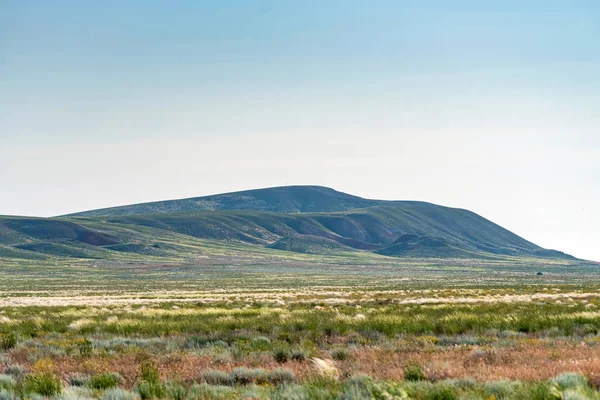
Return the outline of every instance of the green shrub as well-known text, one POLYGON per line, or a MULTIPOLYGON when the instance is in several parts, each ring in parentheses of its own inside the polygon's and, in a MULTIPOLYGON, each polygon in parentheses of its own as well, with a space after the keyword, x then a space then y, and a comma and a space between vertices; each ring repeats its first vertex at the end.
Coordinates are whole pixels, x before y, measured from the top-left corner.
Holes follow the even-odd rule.
POLYGON ((8 332, 10 333, 0 334, 0 349, 3 350, 9 350, 17 346, 18 339, 15 333, 13 332, 8 332))
POLYGON ((160 374, 158 368, 154 362, 149 361, 141 364, 140 380, 145 382, 152 383, 160 383, 160 374))
POLYGON ((340 349, 333 349, 331 355, 333 359, 339 361, 343 361, 349 358, 350 354, 347 349, 338 348, 340 349))
POLYGON ((38 374, 34 374, 26 376, 23 382, 23 391, 26 393, 35 393, 39 394, 43 396, 50 397, 58 394, 61 392, 62 388, 60 380, 58 377, 50 373, 42 373, 38 374))
POLYGON ((0 390, 4 389, 5 390, 11 390, 15 387, 16 383, 13 377, 9 375, 0 374, 0 390))
POLYGON ((89 387, 91 378, 89 376, 85 375, 76 375, 71 378, 69 382, 71 386, 80 387, 89 387))
POLYGON ((17 364, 12 364, 14 365, 8 365, 6 368, 6 374, 7 374, 14 377, 18 379, 27 373, 27 369, 26 368, 22 366, 17 364))
POLYGON ((5 389, 0 389, 0 400, 20 400, 20 398, 18 395, 11 391, 3 390, 5 389))
POLYGON ((291 355, 291 359, 294 361, 298 362, 302 362, 306 360, 307 357, 306 356, 303 350, 294 350, 291 355))
POLYGON ((163 398, 165 395, 165 388, 160 381, 160 376, 158 368, 154 362, 149 361, 142 364, 137 390, 142 400, 146 400, 156 398, 163 398))
POLYGON ((115 373, 108 374, 100 374, 92 376, 89 380, 89 387, 100 390, 104 390, 117 387, 121 382, 122 379, 120 375, 115 373))
POLYGON ((426 380, 426 377, 424 373, 423 368, 419 365, 415 364, 411 364, 404 367, 404 379, 408 381, 422 381, 426 380))
POLYGON ((225 386, 216 386, 210 385, 206 383, 196 384, 191 386, 188 392, 188 399, 205 400, 231 400, 238 399, 238 396, 236 392, 233 388, 225 386))
POLYGON ((222 371, 216 370, 206 370, 200 375, 200 380, 207 383, 211 385, 232 385, 233 381, 232 376, 222 371))
POLYGON ((426 394, 424 400, 454 400, 458 399, 456 391, 451 387, 444 385, 434 385, 426 394))
POLYGON ((268 338, 264 336, 259 336, 254 338, 253 338, 251 342, 252 348, 259 350, 265 351, 269 348, 271 344, 271 340, 268 338))
POLYGON ((552 380, 563 390, 567 389, 571 389, 581 387, 588 387, 589 385, 588 379, 584 376, 576 373, 563 373, 552 380))
POLYGON ((288 384, 296 382, 296 377, 293 371, 283 368, 279 368, 268 372, 267 376, 267 380, 273 385, 277 386, 285 384, 288 384))
POLYGON ((165 389, 163 385, 157 382, 153 382, 141 381, 137 386, 137 390, 142 400, 146 400, 158 398, 163 398, 165 395, 165 389))
POLYGON ((102 400, 136 400, 137 398, 134 393, 128 391, 120 388, 112 388, 107 390, 103 393, 102 400))
POLYGON ((232 379, 235 384, 243 385, 247 385, 252 383, 259 384, 264 384, 268 382, 267 375, 263 369, 236 368, 232 372, 232 379))
POLYGON ((83 343, 78 344, 77 349, 80 355, 80 356, 85 358, 90 357, 93 353, 93 346, 92 342, 87 339, 84 339, 83 343))
POLYGON ((187 391, 185 387, 179 383, 171 381, 167 381, 164 386, 165 386, 165 393, 167 398, 173 400, 182 400, 186 399, 187 391))
POLYGON ((288 350, 284 349, 278 349, 273 352, 273 356, 275 360, 276 361, 281 364, 286 363, 291 356, 291 355, 288 350))

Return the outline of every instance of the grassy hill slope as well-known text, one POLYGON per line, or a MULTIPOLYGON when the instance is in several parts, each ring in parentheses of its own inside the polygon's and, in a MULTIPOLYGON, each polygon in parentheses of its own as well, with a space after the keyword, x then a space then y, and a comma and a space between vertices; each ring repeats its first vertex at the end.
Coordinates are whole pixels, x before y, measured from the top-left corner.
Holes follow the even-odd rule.
POLYGON ((317 186, 285 186, 228 193, 185 199, 154 202, 115 207, 70 214, 72 216, 105 216, 186 212, 216 210, 248 210, 287 213, 344 211, 352 209, 369 207, 385 203, 385 201, 364 199, 359 197, 336 191, 329 188, 317 186))

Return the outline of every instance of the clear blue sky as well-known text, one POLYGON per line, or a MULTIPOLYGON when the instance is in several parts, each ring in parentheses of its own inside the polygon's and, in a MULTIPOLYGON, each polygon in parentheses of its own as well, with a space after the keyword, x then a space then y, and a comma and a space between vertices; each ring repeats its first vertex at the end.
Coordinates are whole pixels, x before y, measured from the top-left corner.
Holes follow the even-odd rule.
POLYGON ((52 215, 114 205, 286 184, 318 184, 372 198, 415 199, 471 209, 539 244, 600 261, 600 55, 600 1, 400 1, 0 1, 0 214, 52 215))

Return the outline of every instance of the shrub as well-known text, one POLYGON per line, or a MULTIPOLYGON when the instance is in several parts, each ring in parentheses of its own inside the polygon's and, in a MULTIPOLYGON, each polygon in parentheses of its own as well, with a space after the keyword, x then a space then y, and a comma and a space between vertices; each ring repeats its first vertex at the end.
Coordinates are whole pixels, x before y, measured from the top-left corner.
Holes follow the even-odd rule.
POLYGON ((160 376, 158 368, 155 363, 149 361, 142 364, 137 390, 142 400, 165 397, 165 389, 160 380, 160 376))
POLYGON ((232 376, 234 384, 247 385, 253 383, 260 384, 264 384, 268 382, 266 372, 262 369, 255 369, 239 368, 233 369, 232 376))
POLYGON ((201 375, 200 380, 209 384, 214 385, 229 385, 233 384, 233 380, 231 376, 223 371, 215 370, 205 370, 201 375))
POLYGON ((84 339, 83 343, 78 344, 77 348, 80 355, 82 357, 86 358, 91 356, 93 352, 93 346, 92 342, 87 339, 84 339))
POLYGON ((259 336, 252 339, 251 344, 254 349, 261 350, 267 350, 271 344, 271 340, 268 338, 264 336, 259 336))
POLYGON ((306 360, 306 356, 303 350, 294 350, 291 355, 291 358, 293 361, 302 362, 306 360))
POLYGON ((415 364, 411 364, 404 367, 404 379, 408 381, 421 381, 426 380, 426 378, 423 369, 420 365, 415 364))
POLYGON ((11 391, 3 390, 5 389, 0 389, 0 400, 20 400, 20 398, 18 395, 11 391))
POLYGON ((213 386, 206 383, 196 384, 191 386, 188 393, 188 398, 192 399, 205 400, 230 400, 237 399, 238 397, 236 392, 233 388, 225 386, 213 386))
POLYGON ((281 364, 286 363, 291 356, 291 355, 288 350, 284 349, 278 349, 273 352, 273 356, 276 361, 281 364))
POLYGON ((120 388, 112 388, 107 390, 103 393, 102 400, 136 400, 137 398, 134 393, 128 391, 120 388))
POLYGON ((571 389, 581 387, 589 387, 588 379, 584 376, 576 373, 563 373, 552 380, 562 389, 571 389))
POLYGON ((9 390, 14 388, 16 383, 13 377, 9 375, 0 374, 0 390, 4 389, 5 390, 9 390))
POLYGON ((176 382, 170 381, 165 382, 165 392, 168 399, 175 400, 185 400, 187 393, 186 388, 182 385, 176 382))
POLYGON ((122 379, 120 375, 115 373, 108 374, 100 374, 92 376, 89 380, 89 386, 94 389, 103 390, 116 387, 120 384, 122 379))
POLYGON ((8 332, 10 333, 0 334, 0 349, 5 350, 9 350, 13 348, 17 345, 18 339, 15 333, 13 332, 8 332))
POLYGON ((278 368, 268 372, 267 376, 267 380, 273 385, 278 386, 284 384, 288 384, 296 382, 296 377, 293 371, 286 369, 282 368, 278 368))
POLYGON ((27 369, 24 367, 20 365, 16 364, 12 365, 8 365, 6 369, 6 374, 10 375, 16 378, 20 378, 21 377, 27 373, 27 369))
POLYGON ((50 373, 39 373, 26 376, 23 383, 23 391, 26 393, 36 393, 46 397, 50 397, 59 394, 62 389, 60 379, 56 376, 50 373))
POLYGON ((425 400, 454 400, 458 399, 457 393, 452 387, 446 386, 435 385, 426 393, 425 400))
POLYGON ((85 375, 76 375, 71 378, 69 382, 71 386, 79 387, 83 387, 90 386, 90 382, 91 378, 89 376, 85 375))
POLYGON ((151 383, 160 383, 160 376, 158 368, 155 363, 149 361, 141 364, 140 380, 151 383))
POLYGON ((142 400, 147 400, 157 398, 163 398, 165 394, 165 390, 164 386, 159 383, 143 381, 137 385, 137 390, 142 400))
MULTIPOLYGON (((306 392, 305 387, 300 385, 283 385, 271 396, 271 400, 311 400, 306 392)), ((317 398, 322 398, 320 397, 314 397, 317 398)))
POLYGON ((340 349, 333 349, 331 355, 334 360, 341 361, 348 359, 350 355, 348 351, 345 349, 340 348, 340 349))

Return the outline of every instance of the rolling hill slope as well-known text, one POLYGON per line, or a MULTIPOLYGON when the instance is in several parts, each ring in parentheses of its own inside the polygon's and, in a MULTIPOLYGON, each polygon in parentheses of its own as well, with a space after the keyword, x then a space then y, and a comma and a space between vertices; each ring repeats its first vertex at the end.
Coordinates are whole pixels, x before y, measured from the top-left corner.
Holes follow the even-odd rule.
POLYGON ((343 211, 352 209, 369 207, 386 203, 386 201, 365 199, 319 186, 287 186, 252 190, 185 199, 161 201, 101 209, 71 214, 69 216, 104 216, 127 215, 201 211, 230 210, 246 210, 276 212, 280 213, 325 212, 343 211))
POLYGON ((144 204, 91 211, 71 216, 52 218, 0 217, 0 257, 27 258, 53 257, 94 258, 117 258, 132 255, 151 257, 173 256, 192 257, 198 249, 181 245, 188 240, 204 240, 235 243, 291 252, 325 254, 360 251, 392 257, 475 258, 526 257, 573 259, 564 253, 544 249, 470 211, 414 201, 390 201, 368 200, 320 187, 310 186, 264 189, 191 199, 144 204))

